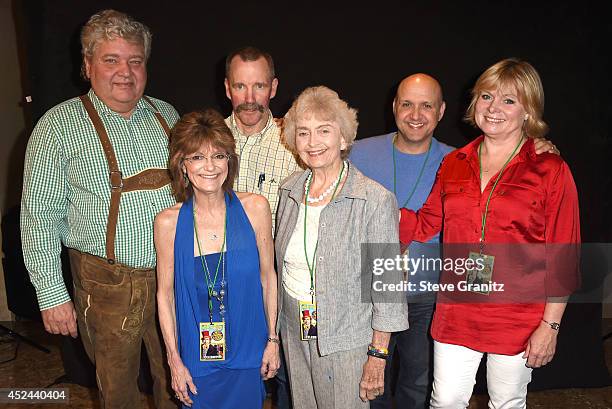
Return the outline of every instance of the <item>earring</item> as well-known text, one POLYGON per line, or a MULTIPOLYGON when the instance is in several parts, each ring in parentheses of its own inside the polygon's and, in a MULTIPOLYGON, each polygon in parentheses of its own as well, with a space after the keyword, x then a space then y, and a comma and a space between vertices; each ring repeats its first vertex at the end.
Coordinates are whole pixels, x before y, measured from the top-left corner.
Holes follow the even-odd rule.
POLYGON ((524 122, 525 121, 529 118, 529 114, 526 114, 524 118, 524 122))
POLYGON ((190 182, 186 172, 183 172, 183 175, 185 186, 188 187, 190 182))

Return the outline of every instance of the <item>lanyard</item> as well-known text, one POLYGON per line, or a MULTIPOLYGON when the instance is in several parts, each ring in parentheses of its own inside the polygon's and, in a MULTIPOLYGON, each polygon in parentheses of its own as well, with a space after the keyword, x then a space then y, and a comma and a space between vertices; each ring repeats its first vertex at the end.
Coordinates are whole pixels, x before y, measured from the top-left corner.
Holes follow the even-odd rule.
POLYGON ((224 249, 226 242, 227 214, 227 206, 225 211, 224 222, 223 241, 221 246, 219 258, 215 272, 214 279, 211 278, 211 274, 206 261, 206 257, 202 255, 196 220, 195 197, 194 199, 193 208, 194 230, 200 259, 203 268, 207 286, 209 310, 209 314, 211 325, 213 314, 212 297, 216 297, 220 303, 220 315, 224 318, 225 308, 223 300, 225 293, 225 262, 223 262, 221 286, 219 294, 214 288, 217 281, 218 275, 222 261, 224 261, 223 249, 224 249))
MULTIPOLYGON (((312 180, 310 177, 307 181, 307 184, 304 203, 305 203, 304 216, 304 253, 307 265, 309 270, 310 276, 310 294, 312 298, 312 302, 314 303, 315 290, 314 283, 315 264, 316 258, 316 254, 318 246, 318 237, 315 245, 315 249, 313 255, 313 259, 312 266, 309 260, 307 252, 307 236, 306 232, 307 228, 307 220, 308 198, 312 180)), ((339 178, 337 180, 333 192, 331 196, 330 201, 334 198, 338 187, 342 179, 343 174, 345 169, 345 161, 343 163, 339 178)), ((312 169, 311 174, 312 176, 312 169)))
MULTIPOLYGON (((493 193, 506 167, 515 154, 521 144, 523 140, 522 134, 518 143, 512 152, 509 156, 499 172, 487 199, 484 214, 482 214, 482 218, 481 235, 480 242, 481 252, 484 245, 485 236, 485 232, 486 222, 489 204, 493 193)), ((482 171, 481 154, 481 150, 482 142, 478 148, 478 155, 480 175, 480 181, 482 181, 482 171)))
MULTIPOLYGON (((399 208, 405 208, 408 204, 414 194, 423 174, 425 168, 427 164, 433 141, 430 142, 425 158, 420 170, 417 178, 411 192, 408 197, 405 201, 399 208)), ((392 144, 393 171, 393 192, 397 198, 396 183, 396 163, 395 142, 397 138, 397 132, 393 139, 392 144)))

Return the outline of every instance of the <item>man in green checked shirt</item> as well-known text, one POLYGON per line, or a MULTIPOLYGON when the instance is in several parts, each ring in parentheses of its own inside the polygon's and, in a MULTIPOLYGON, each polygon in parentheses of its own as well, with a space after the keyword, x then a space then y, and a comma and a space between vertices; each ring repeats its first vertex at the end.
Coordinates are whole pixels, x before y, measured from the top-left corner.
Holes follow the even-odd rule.
POLYGON ((140 396, 137 385, 141 348, 144 340, 151 366, 155 405, 159 408, 176 408, 168 393, 167 381, 169 377, 156 321, 156 261, 153 238, 153 220, 158 212, 174 203, 167 170, 169 128, 178 120, 178 113, 170 104, 143 95, 147 77, 146 66, 151 44, 151 34, 146 26, 117 11, 105 10, 92 16, 82 30, 83 75, 91 81, 91 89, 86 95, 66 101, 49 110, 40 120, 32 133, 26 153, 21 214, 21 225, 24 259, 36 291, 45 328, 50 333, 77 336, 77 326, 88 355, 95 364, 102 405, 106 408, 140 408, 140 396), (62 277, 60 255, 62 243, 68 246, 74 282, 74 305, 67 292, 62 277))

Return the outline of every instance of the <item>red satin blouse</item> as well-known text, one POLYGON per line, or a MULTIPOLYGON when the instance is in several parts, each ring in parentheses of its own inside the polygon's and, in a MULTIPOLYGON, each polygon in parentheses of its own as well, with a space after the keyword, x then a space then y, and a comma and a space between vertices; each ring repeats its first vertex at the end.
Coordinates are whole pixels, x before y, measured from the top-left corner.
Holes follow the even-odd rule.
MULTIPOLYGON (((577 191, 569 168, 559 155, 544 153, 536 156, 533 140, 528 139, 507 166, 491 197, 486 222, 483 254, 501 246, 508 255, 495 256, 492 281, 506 280, 506 293, 484 295, 472 293, 461 301, 444 291, 438 293, 438 300, 431 330, 433 338, 440 342, 465 346, 478 351, 514 355, 524 351, 528 340, 542 318, 547 296, 569 295, 578 286, 577 245, 580 241, 579 213, 577 191)), ((481 237, 482 215, 497 175, 493 176, 484 191, 480 193, 478 147, 483 140, 482 136, 467 145, 448 154, 442 163, 430 195, 418 213, 401 208, 400 241, 407 245, 413 240, 424 242, 442 230, 443 245, 467 243, 466 250, 478 250, 481 237)), ((440 283, 457 283, 463 278, 454 271, 442 271, 440 283)))

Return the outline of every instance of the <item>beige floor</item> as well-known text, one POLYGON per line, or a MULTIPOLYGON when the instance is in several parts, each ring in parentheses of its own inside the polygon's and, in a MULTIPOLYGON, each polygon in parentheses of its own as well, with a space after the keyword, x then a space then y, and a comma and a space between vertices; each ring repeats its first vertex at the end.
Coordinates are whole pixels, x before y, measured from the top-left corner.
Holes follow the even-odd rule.
MULTIPOLYGON (((46 334, 40 323, 31 322, 17 322, 15 328, 18 332, 35 340, 51 350, 51 354, 44 353, 24 343, 19 344, 17 359, 11 362, 0 364, 0 388, 21 387, 45 387, 53 382, 64 373, 59 350, 59 337, 46 334)), ((612 409, 612 386, 604 388, 552 390, 530 393, 528 397, 528 408, 597 409, 612 409)), ((55 386, 69 388, 70 396, 70 402, 68 406, 54 404, 38 405, 10 404, 0 404, 1 408, 25 409, 29 407, 44 408, 52 408, 65 407, 80 409, 100 408, 96 390, 73 384, 60 384, 55 386)), ((0 361, 4 361, 14 353, 14 343, 0 342, 0 361)), ((487 396, 474 396, 470 403, 469 409, 487 409, 487 396)), ((612 368, 612 338, 605 342, 606 352, 606 360, 609 368, 612 368)), ((144 408, 154 408, 152 401, 144 393, 142 397, 144 408)), ((606 333, 612 330, 612 320, 606 320, 604 327, 606 333)), ((265 409, 272 409, 274 405, 268 400, 265 405, 265 409)))

